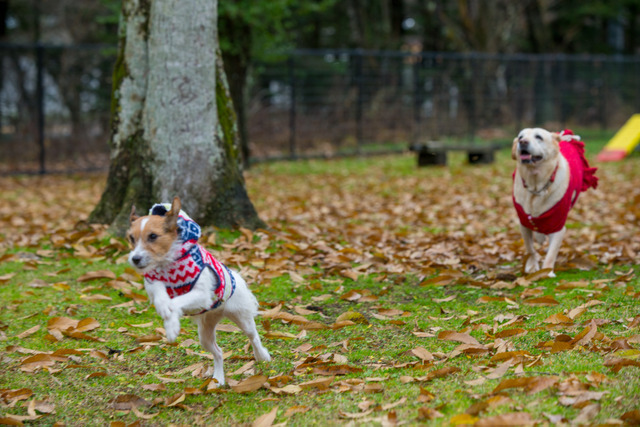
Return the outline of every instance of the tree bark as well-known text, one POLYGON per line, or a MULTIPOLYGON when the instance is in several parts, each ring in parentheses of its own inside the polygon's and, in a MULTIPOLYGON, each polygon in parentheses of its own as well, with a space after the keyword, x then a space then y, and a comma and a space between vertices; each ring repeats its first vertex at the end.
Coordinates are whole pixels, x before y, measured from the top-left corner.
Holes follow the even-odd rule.
POLYGON ((90 217, 90 222, 111 223, 113 232, 122 233, 126 228, 132 203, 142 211, 157 202, 167 202, 179 195, 186 212, 202 225, 214 225, 222 228, 241 226, 252 228, 263 226, 246 192, 240 162, 236 121, 219 51, 217 33, 217 0, 123 0, 119 52, 114 71, 112 99, 111 164, 105 192, 90 217))

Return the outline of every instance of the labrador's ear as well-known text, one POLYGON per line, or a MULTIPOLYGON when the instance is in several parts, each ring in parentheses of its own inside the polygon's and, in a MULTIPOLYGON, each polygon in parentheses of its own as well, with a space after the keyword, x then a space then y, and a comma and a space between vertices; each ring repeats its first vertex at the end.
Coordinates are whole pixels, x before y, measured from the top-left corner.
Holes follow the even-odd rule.
POLYGON ((559 133, 554 132, 552 133, 551 134, 553 143, 559 148, 561 140, 561 137, 559 133))
POLYGON ((177 223, 179 215, 181 208, 181 202, 178 196, 175 196, 171 206, 171 210, 165 214, 165 223, 164 227, 167 232, 177 231, 177 223))
POLYGON ((129 219, 130 220, 130 224, 137 220, 139 218, 141 218, 136 214, 136 210, 135 205, 132 205, 131 211, 129 219))
POLYGON ((512 159, 515 160, 517 159, 517 153, 518 141, 518 137, 514 138, 512 145, 512 159))

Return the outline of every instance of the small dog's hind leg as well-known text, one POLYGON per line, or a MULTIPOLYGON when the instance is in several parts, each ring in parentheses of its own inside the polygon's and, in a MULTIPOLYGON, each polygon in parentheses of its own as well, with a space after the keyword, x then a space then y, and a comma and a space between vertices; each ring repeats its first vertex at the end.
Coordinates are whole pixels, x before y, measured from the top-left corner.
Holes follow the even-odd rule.
POLYGON ((270 361, 271 357, 267 349, 262 345, 259 334, 258 334, 255 323, 254 318, 248 313, 226 313, 229 319, 236 323, 249 339, 251 343, 256 361, 270 361))
POLYGON ((565 234, 566 232, 566 227, 563 227, 563 229, 555 233, 549 234, 549 246, 543 264, 543 268, 548 268, 553 269, 549 274, 549 277, 555 277, 555 273, 553 271, 557 256, 565 234))
POLYGON ((214 372, 212 376, 217 381, 219 385, 225 385, 225 379, 223 361, 223 353, 221 349, 217 344, 216 339, 216 326, 222 317, 222 313, 218 311, 211 311, 195 317, 194 319, 198 327, 198 332, 200 343, 204 349, 212 353, 214 361, 214 372))

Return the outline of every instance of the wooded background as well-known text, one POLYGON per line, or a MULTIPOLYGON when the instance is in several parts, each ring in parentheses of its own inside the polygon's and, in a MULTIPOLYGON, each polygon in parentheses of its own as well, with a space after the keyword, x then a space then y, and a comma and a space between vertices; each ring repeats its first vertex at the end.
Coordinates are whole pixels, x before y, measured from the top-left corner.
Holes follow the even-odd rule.
MULTIPOLYGON (((521 125, 571 125, 615 128, 638 109, 638 63, 640 1, 506 1, 331 0, 309 1, 275 0, 267 2, 240 0, 219 3, 219 32, 225 64, 238 117, 245 158, 317 155, 404 148, 412 141, 445 138, 504 138, 521 125)), ((105 168, 108 162, 111 75, 115 59, 120 2, 115 0, 58 1, 0 0, 0 172, 105 168)))

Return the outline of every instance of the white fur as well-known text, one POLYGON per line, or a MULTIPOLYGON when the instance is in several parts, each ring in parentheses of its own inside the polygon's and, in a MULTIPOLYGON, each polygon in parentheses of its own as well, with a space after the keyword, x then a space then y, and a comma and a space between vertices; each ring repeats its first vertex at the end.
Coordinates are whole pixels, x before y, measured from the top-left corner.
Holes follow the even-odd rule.
MULTIPOLYGON (((254 319, 258 311, 258 302, 247 286, 245 281, 236 271, 231 271, 236 283, 235 291, 227 301, 223 303, 216 309, 192 316, 198 327, 199 340, 203 348, 213 354, 214 360, 214 370, 213 377, 221 385, 225 384, 225 379, 223 365, 223 354, 216 342, 216 335, 215 330, 219 321, 225 317, 236 323, 249 339, 253 348, 254 356, 257 361, 270 361, 271 357, 268 351, 262 344, 256 328, 254 319)), ((209 268, 205 268, 191 291, 186 294, 170 298, 163 282, 151 282, 145 279, 144 285, 151 301, 155 306, 158 313, 163 319, 168 342, 174 342, 180 332, 180 318, 186 315, 198 313, 209 308, 213 303, 213 292, 218 283, 217 278, 209 268)), ((132 253, 144 256, 144 248, 138 244, 132 253)))
MULTIPOLYGON (((570 169, 568 163, 559 151, 557 144, 553 141, 554 135, 546 130, 539 128, 528 128, 522 130, 514 141, 513 150, 513 158, 518 161, 514 180, 514 198, 527 214, 535 217, 539 216, 551 208, 562 199, 568 188, 570 177, 570 169), (526 141, 526 150, 533 156, 540 156, 541 160, 534 163, 522 163, 520 156, 526 141), (556 174, 553 182, 549 183, 554 170, 556 174)), ((534 239, 539 242, 543 242, 548 236, 548 249, 542 265, 543 269, 552 269, 548 277, 555 277, 553 270, 557 256, 565 234, 566 228, 547 236, 534 232, 526 227, 519 225, 528 256, 525 265, 525 273, 532 273, 540 269, 540 257, 534 246, 534 239)))

